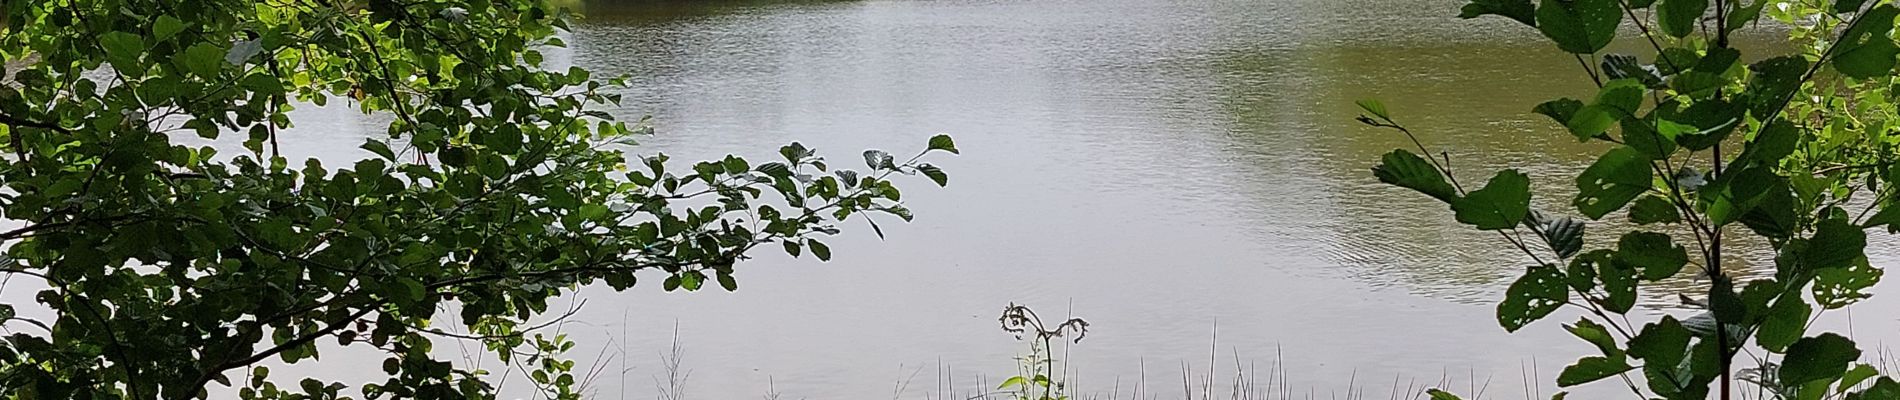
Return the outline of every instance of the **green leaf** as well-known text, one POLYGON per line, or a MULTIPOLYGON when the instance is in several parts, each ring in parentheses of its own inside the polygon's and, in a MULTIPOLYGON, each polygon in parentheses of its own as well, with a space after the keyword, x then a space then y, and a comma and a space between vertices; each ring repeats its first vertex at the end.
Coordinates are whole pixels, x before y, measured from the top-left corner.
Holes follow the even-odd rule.
POLYGON ((374 139, 366 139, 365 143, 359 147, 372 152, 386 160, 391 161, 395 161, 396 157, 394 153, 385 142, 374 139))
POLYGON ((1785 239, 1793 235, 1799 224, 1794 195, 1788 184, 1781 184, 1778 178, 1748 211, 1744 212, 1738 220, 1761 236, 1776 239, 1785 239))
POLYGON ((160 15, 153 24, 153 36, 156 41, 163 41, 181 32, 185 29, 184 23, 180 20, 170 15, 160 15))
POLYGON ((1876 285, 1884 274, 1883 270, 1872 267, 1864 258, 1856 260, 1846 268, 1830 268, 1817 271, 1811 290, 1816 303, 1827 309, 1839 309, 1871 296, 1866 290, 1876 285))
POLYGON ((1692 334, 1677 320, 1672 316, 1665 315, 1660 321, 1648 324, 1633 338, 1629 342, 1628 354, 1632 357, 1643 360, 1647 364, 1673 367, 1679 364, 1686 356, 1692 334))
POLYGON ((1586 105, 1579 100, 1567 98, 1560 99, 1548 101, 1540 104, 1533 109, 1533 112, 1539 114, 1549 117, 1561 125, 1568 127, 1570 122, 1578 111, 1586 105))
POLYGON ((1672 239, 1668 234, 1636 231, 1626 234, 1619 239, 1617 252, 1615 257, 1619 261, 1642 269, 1642 277, 1647 280, 1655 281, 1673 276, 1681 270, 1688 260, 1686 248, 1674 244, 1672 239))
POLYGON ((810 250, 813 255, 817 257, 821 261, 829 261, 831 258, 831 252, 828 246, 821 242, 816 240, 807 240, 806 245, 810 250))
POLYGON ((1727 19, 1724 24, 1723 29, 1731 32, 1746 27, 1749 23, 1757 21, 1761 15, 1761 11, 1772 0, 1755 0, 1751 5, 1745 6, 1740 6, 1739 0, 1735 4, 1726 15, 1727 19))
POLYGON ((918 171, 926 176, 941 187, 946 186, 948 178, 947 174, 943 172, 940 168, 930 164, 922 164, 916 167, 918 171))
POLYGON ((1426 393, 1430 396, 1430 400, 1462 400, 1459 396, 1443 390, 1435 388, 1427 389, 1426 393))
POLYGON ((1844 75, 1859 79, 1866 79, 1889 75, 1896 64, 1896 56, 1900 54, 1900 49, 1889 35, 1894 27, 1895 17, 1900 15, 1900 10, 1889 4, 1882 4, 1857 17, 1860 22, 1841 34, 1839 41, 1835 44, 1831 53, 1835 69, 1844 75))
POLYGON ((786 253, 796 258, 801 255, 801 245, 797 242, 789 240, 786 240, 781 242, 786 253))
POLYGON ((1563 274, 1556 267, 1545 265, 1531 268, 1507 289, 1506 297, 1497 308, 1497 316, 1501 326, 1507 330, 1513 332, 1532 322, 1542 318, 1558 308, 1568 300, 1568 291, 1563 274))
POLYGON ((1374 99, 1363 99, 1355 102, 1362 110, 1375 117, 1388 122, 1392 120, 1386 106, 1378 100, 1374 99))
POLYGON ((1782 352, 1800 338, 1812 313, 1812 308, 1797 295, 1781 297, 1767 312, 1757 335, 1758 344, 1772 352, 1782 352))
POLYGON ((721 287, 729 292, 736 291, 738 287, 735 278, 730 274, 720 273, 722 274, 716 274, 716 278, 721 287))
POLYGON ((1810 271, 1819 269, 1844 268, 1865 257, 1866 236, 1863 230, 1847 221, 1845 217, 1835 217, 1821 221, 1817 224, 1814 236, 1808 241, 1809 247, 1802 253, 1804 266, 1810 271))
POLYGON ((1592 356, 1581 358, 1575 363, 1565 368, 1557 378, 1558 385, 1562 387, 1568 387, 1596 381, 1623 373, 1633 369, 1626 361, 1603 357, 1592 356))
POLYGON ((1887 226, 1887 230, 1891 233, 1900 232, 1900 202, 1891 202, 1882 205, 1880 211, 1866 220, 1863 227, 1868 228, 1873 228, 1883 226, 1887 226))
POLYGON ((137 61, 145 49, 142 39, 139 35, 118 31, 112 31, 99 36, 99 44, 105 52, 107 59, 112 62, 117 69, 129 72, 141 68, 137 61))
POLYGON ((1660 4, 1656 8, 1659 29, 1668 35, 1680 38, 1688 36, 1695 31, 1697 22, 1703 17, 1708 6, 1708 0, 1660 0, 1660 4))
POLYGON ((1651 159, 1665 159, 1671 156, 1677 149, 1676 139, 1683 131, 1690 130, 1682 126, 1669 121, 1656 121, 1634 118, 1628 118, 1620 121, 1623 134, 1623 142, 1632 148, 1636 149, 1651 159))
POLYGON ((1613 359, 1622 359, 1625 355, 1624 351, 1618 347, 1617 341, 1606 327, 1582 317, 1576 324, 1566 325, 1565 329, 1584 341, 1592 343, 1607 357, 1613 359))
POLYGON ((1582 249, 1586 223, 1570 216, 1554 215, 1535 210, 1529 212, 1529 218, 1525 220, 1525 224, 1533 228, 1544 241, 1549 248, 1562 259, 1568 259, 1582 249))
POLYGON ((1864 391, 1848 395, 1844 400, 1883 400, 1900 399, 1900 383, 1888 377, 1881 377, 1871 387, 1864 391))
POLYGON ((1433 164, 1406 150, 1395 150, 1383 157, 1381 164, 1373 168, 1374 175, 1382 182, 1415 190, 1447 203, 1455 203, 1459 197, 1455 190, 1433 164))
POLYGON ((1595 270, 1606 296, 1594 300, 1608 311, 1619 314, 1627 313, 1635 306, 1640 275, 1636 267, 1617 259, 1613 253, 1592 252, 1588 255, 1588 260, 1595 270))
POLYGON ((1784 119, 1777 119, 1776 121, 1757 131, 1756 135, 1746 143, 1742 155, 1738 156, 1738 161, 1777 167, 1782 159, 1793 153, 1802 132, 1790 122, 1784 119))
POLYGON ((185 69, 195 75, 207 79, 217 77, 222 68, 224 50, 216 46, 204 43, 197 43, 186 49, 182 62, 185 69))
MULTIPOLYGON (((1879 375, 1879 371, 1873 366, 1866 364, 1857 364, 1842 375, 1838 385, 1837 393, 1844 393, 1868 379, 1872 378, 1879 375)), ((1895 393, 1896 395, 1900 395, 1900 393, 1895 393)))
POLYGON ((1672 202, 1658 196, 1645 196, 1636 200, 1631 207, 1629 214, 1630 221, 1640 225, 1658 223, 1675 223, 1680 222, 1681 216, 1679 211, 1672 202))
POLYGON ((954 143, 950 135, 940 134, 930 138, 928 145, 928 150, 935 150, 946 151, 955 154, 960 154, 954 143))
POLYGON ((1681 146, 1691 151, 1700 151, 1712 147, 1728 137, 1743 118, 1744 109, 1720 100, 1706 100, 1695 104, 1677 114, 1665 116, 1666 120, 1693 127, 1697 131, 1678 133, 1677 140, 1681 146))
POLYGON ((997 388, 1000 389, 1004 389, 1023 386, 1027 384, 1027 380, 1021 376, 1013 376, 1002 382, 997 388))
POLYGON ((1784 100, 1792 96, 1802 83, 1802 79, 1809 67, 1808 60, 1799 56, 1782 56, 1761 61, 1751 65, 1749 69, 1752 75, 1743 93, 1750 112, 1758 119, 1765 119, 1780 108, 1784 100))
POLYGON ((1615 37, 1623 12, 1619 0, 1543 0, 1536 11, 1537 26, 1544 35, 1558 44, 1559 48, 1567 52, 1579 54, 1592 54, 1607 46, 1615 37))
MULTIPOLYGON (((1686 66, 1690 70, 1682 72, 1671 82, 1671 86, 1681 93, 1697 100, 1711 99, 1719 88, 1728 83, 1724 75, 1735 66, 1740 56, 1740 51, 1728 48, 1714 48, 1708 50, 1707 54, 1697 57, 1694 65, 1686 66)), ((1686 54, 1679 54, 1670 58, 1671 60, 1684 59, 1692 59, 1686 54)))
POLYGON ((1607 262, 1613 255, 1612 251, 1600 249, 1585 253, 1572 259, 1566 271, 1566 282, 1578 292, 1589 292, 1596 288, 1597 279, 1595 265, 1600 262, 1607 262))
POLYGON ((1845 373, 1850 363, 1858 359, 1861 353, 1852 340, 1830 332, 1814 337, 1802 338, 1790 346, 1781 366, 1777 370, 1782 385, 1801 385, 1816 380, 1837 378, 1845 373))
POLYGON ((1607 82, 1598 95, 1594 103, 1580 109, 1572 116, 1567 125, 1571 132, 1580 142, 1603 136, 1610 128, 1616 126, 1623 119, 1632 118, 1641 106, 1646 90, 1640 81, 1628 79, 1607 82))
POLYGON ((1580 191, 1573 203, 1583 214, 1593 219, 1600 219, 1611 212, 1615 211, 1650 189, 1653 174, 1646 158, 1638 150, 1625 146, 1608 151, 1577 177, 1576 182, 1580 191))
POLYGON ((1451 203, 1456 219, 1460 222, 1471 224, 1482 230, 1512 229, 1525 219, 1529 204, 1529 178, 1520 172, 1508 169, 1499 172, 1490 180, 1484 188, 1470 192, 1466 196, 1451 203))
POLYGON ((1485 15, 1496 15, 1512 19, 1531 27, 1537 26, 1536 11, 1531 0, 1474 0, 1462 7, 1459 17, 1467 19, 1479 17, 1485 15))

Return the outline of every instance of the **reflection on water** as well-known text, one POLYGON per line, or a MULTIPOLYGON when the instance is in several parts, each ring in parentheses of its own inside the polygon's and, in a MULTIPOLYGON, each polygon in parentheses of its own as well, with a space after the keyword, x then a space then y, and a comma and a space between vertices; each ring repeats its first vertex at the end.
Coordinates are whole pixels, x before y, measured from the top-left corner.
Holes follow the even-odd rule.
MULTIPOLYGON (((1458 0, 1183 0, 659 2, 596 0, 554 61, 593 68, 598 76, 632 74, 634 84, 617 115, 655 115, 658 133, 634 152, 666 152, 684 160, 768 153, 794 139, 848 161, 862 148, 916 149, 935 132, 953 133, 965 155, 940 161, 952 174, 951 188, 906 191, 918 219, 912 225, 885 224, 886 242, 860 229, 834 245, 840 257, 829 265, 768 254, 741 267, 742 292, 668 293, 646 286, 624 293, 586 287, 587 305, 565 329, 581 342, 582 363, 600 353, 610 372, 592 387, 604 398, 648 397, 661 351, 678 325, 695 397, 759 397, 770 384, 789 397, 860 398, 883 396, 918 367, 943 365, 959 385, 1008 373, 1020 345, 996 330, 993 313, 1011 301, 1088 317, 1095 330, 1072 357, 1086 387, 1107 391, 1112 381, 1146 374, 1158 384, 1179 378, 1179 360, 1206 358, 1211 327, 1219 324, 1222 358, 1268 359, 1281 350, 1297 387, 1342 388, 1357 375, 1431 378, 1448 369, 1512 379, 1533 359, 1545 377, 1588 348, 1546 322, 1513 336, 1496 329, 1489 304, 1527 263, 1494 236, 1466 230, 1423 196, 1378 184, 1367 170, 1382 153, 1410 144, 1395 134, 1354 125, 1356 98, 1380 97, 1432 147, 1447 150, 1464 179, 1481 179, 1499 167, 1523 169, 1540 189, 1539 208, 1565 210, 1572 186, 1564 177, 1586 166, 1603 147, 1579 143, 1527 109, 1544 99, 1588 95, 1591 85, 1575 64, 1532 32, 1500 19, 1457 20, 1458 0)), ((1897 324, 1888 316, 1856 320, 1857 333, 1891 338, 1897 324)), ((1591 242, 1607 243, 1632 226, 1609 220, 1591 225, 1591 242)), ((1764 258, 1755 253, 1725 267, 1737 272, 1760 271, 1764 258)), ((1778 32, 1757 32, 1741 40, 1751 46, 1775 46, 1778 32)), ((1645 299, 1655 313, 1668 311, 1666 291, 1654 291, 1645 299)), ((334 139, 341 155, 361 139, 334 139)))

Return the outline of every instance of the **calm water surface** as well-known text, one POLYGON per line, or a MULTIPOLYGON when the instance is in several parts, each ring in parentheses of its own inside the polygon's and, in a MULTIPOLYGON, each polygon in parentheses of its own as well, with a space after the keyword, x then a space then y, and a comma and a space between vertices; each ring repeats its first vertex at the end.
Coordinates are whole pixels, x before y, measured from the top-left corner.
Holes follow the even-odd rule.
MULTIPOLYGON (((940 369, 965 393, 981 374, 993 382, 1013 371, 1011 358, 1026 346, 996 328, 997 311, 1012 302, 1088 318, 1093 332, 1070 355, 1087 391, 1126 390, 1144 371, 1152 388, 1177 388, 1184 360, 1204 374, 1210 347, 1217 349, 1225 387, 1234 357, 1267 368, 1282 359, 1294 387, 1325 397, 1355 383, 1382 397, 1393 379, 1493 381, 1486 394, 1518 399, 1523 371, 1538 370, 1543 388, 1565 363, 1594 349, 1562 333, 1559 315, 1512 336, 1496 326, 1491 305, 1526 264, 1495 237, 1465 230, 1424 196, 1378 184, 1368 171, 1382 153, 1410 144, 1400 136, 1355 125, 1353 99, 1379 97, 1474 180, 1497 168, 1520 168, 1550 190, 1537 204, 1560 209, 1573 189, 1563 175, 1580 171, 1602 147, 1579 144, 1528 108, 1543 100, 1594 92, 1575 62, 1528 29, 1501 20, 1458 21, 1456 0, 1270 0, 1174 1, 1084 0, 795 2, 791 4, 629 5, 603 0, 582 7, 589 16, 567 37, 572 49, 552 59, 592 68, 597 76, 630 73, 635 81, 619 116, 654 115, 658 134, 633 151, 693 159, 769 154, 796 139, 846 163, 867 147, 911 152, 935 133, 952 133, 965 155, 933 159, 952 173, 947 190, 916 178, 904 194, 918 218, 912 224, 885 223, 883 242, 862 225, 833 243, 838 256, 830 263, 768 254, 741 266, 739 292, 664 293, 651 284, 621 294, 599 287, 580 290, 586 305, 564 330, 582 343, 574 356, 607 369, 592 387, 601 398, 651 398, 661 357, 678 329, 691 398, 754 398, 774 388, 789 398, 887 398, 909 378, 905 398, 939 394, 940 369)), ((1865 306, 1850 327, 1867 344, 1900 337, 1892 297, 1865 306)), ((360 138, 333 134, 298 138, 315 149, 350 149, 360 138)), ((1660 291, 1646 298, 1648 313, 1680 312, 1660 291)), ((1871 246, 1877 265, 1895 265, 1888 237, 1871 246)), ((1596 224, 1592 241, 1610 240, 1627 226, 1596 224)), ((1777 46, 1777 32, 1756 32, 1744 43, 1777 46)), ((1763 264, 1745 257, 1727 268, 1746 274, 1763 264)), ((1837 312, 1822 325, 1846 331, 1848 315, 1837 312)), ((1609 384, 1583 392, 1618 393, 1609 384)))

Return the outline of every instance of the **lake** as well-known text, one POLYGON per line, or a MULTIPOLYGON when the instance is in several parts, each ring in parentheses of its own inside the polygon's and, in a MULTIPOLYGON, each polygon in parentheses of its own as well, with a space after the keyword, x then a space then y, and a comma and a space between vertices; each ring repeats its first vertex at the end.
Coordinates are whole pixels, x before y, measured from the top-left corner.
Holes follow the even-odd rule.
MULTIPOLYGON (((1369 397, 1386 397, 1389 389, 1451 380, 1453 389, 1519 399, 1528 373, 1546 399, 1560 367, 1595 349, 1558 328, 1577 316, 1563 313, 1511 335, 1498 328, 1492 312, 1505 287, 1529 263, 1496 237, 1460 227, 1446 208, 1416 193, 1379 184, 1368 171, 1381 154, 1411 144, 1398 135, 1357 125, 1354 99, 1380 98, 1431 146, 1448 150, 1465 179, 1480 179, 1498 168, 1519 168, 1545 189, 1534 204, 1564 210, 1575 187, 1564 177, 1586 167, 1604 147, 1580 143, 1529 108, 1544 100, 1595 92, 1575 61, 1531 30, 1502 19, 1457 20, 1458 0, 1069 0, 638 3, 597 0, 574 5, 586 13, 551 61, 588 67, 598 76, 631 74, 633 85, 615 114, 629 119, 651 114, 657 133, 630 152, 707 160, 731 153, 764 157, 799 140, 842 164, 854 164, 863 148, 918 151, 932 134, 951 133, 964 154, 932 156, 952 176, 947 189, 913 177, 903 193, 916 222, 884 221, 882 241, 866 225, 848 225, 829 264, 765 252, 739 266, 740 291, 661 292, 657 276, 624 293, 591 286, 570 297, 587 303, 561 330, 582 343, 571 355, 604 371, 590 386, 600 399, 651 398, 676 332, 688 398, 758 398, 775 391, 790 399, 936 398, 952 388, 964 395, 1014 373, 1014 357, 1028 346, 999 330, 996 315, 1011 302, 1088 319, 1092 331, 1068 355, 1084 393, 1125 393, 1145 375, 1150 393, 1178 394, 1186 362, 1198 380, 1214 352, 1217 393, 1232 383, 1236 358, 1267 375, 1282 370, 1292 391, 1327 399, 1357 387, 1369 397)), ((347 154, 381 123, 371 118, 310 118, 289 142, 306 154, 347 154)), ((1820 326, 1851 332, 1869 346, 1900 337, 1894 297, 1876 297, 1859 315, 1829 314, 1820 326)), ((1749 275, 1767 268, 1761 243, 1741 243, 1730 271, 1749 275)), ((1666 288, 1645 294, 1643 312, 1687 314, 1666 288)), ((1744 34, 1745 48, 1786 47, 1779 31, 1764 27, 1744 34)), ((1604 244, 1631 227, 1616 217, 1592 225, 1591 243, 1604 244)), ((1899 261, 1890 237, 1877 234, 1869 248, 1877 266, 1899 261)), ((1579 392, 1617 394, 1621 386, 1602 382, 1579 392)), ((327 375, 375 373, 334 363, 327 375)), ((1699 284, 1686 275, 1662 286, 1684 288, 1699 284)), ((1639 52, 1638 43, 1618 43, 1620 51, 1639 52)), ((305 115, 349 115, 326 108, 305 115)))

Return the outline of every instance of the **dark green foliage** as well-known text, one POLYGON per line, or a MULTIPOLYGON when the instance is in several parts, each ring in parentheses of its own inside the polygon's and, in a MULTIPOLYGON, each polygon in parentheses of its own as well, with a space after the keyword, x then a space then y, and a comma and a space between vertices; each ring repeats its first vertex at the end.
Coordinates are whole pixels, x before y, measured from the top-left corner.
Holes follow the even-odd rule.
POLYGON ((1579 191, 1573 203, 1583 214, 1593 219, 1598 219, 1622 207, 1649 190, 1653 174, 1646 158, 1639 151, 1629 147, 1619 147, 1604 154, 1593 164, 1576 177, 1576 181, 1579 191))
MULTIPOLYGON (((837 169, 797 142, 779 149, 783 160, 722 159, 689 164, 622 153, 649 125, 600 111, 618 104, 625 78, 595 79, 585 68, 544 69, 542 50, 559 46, 570 15, 541 1, 393 1, 109 0, 0 2, 0 57, 14 77, 0 88, 1 209, 11 229, 0 234, 5 256, 0 273, 45 283, 32 304, 0 304, 0 323, 39 324, 46 329, 9 329, 0 343, 0 399, 126 398, 183 399, 199 396, 209 385, 239 386, 239 398, 333 398, 346 387, 369 398, 488 398, 500 378, 432 351, 437 340, 470 340, 507 365, 520 367, 547 399, 579 399, 573 362, 559 359, 573 342, 534 333, 529 321, 548 321, 553 300, 591 284, 626 290, 648 273, 666 290, 738 289, 735 265, 775 241, 794 256, 806 249, 823 261, 832 255, 820 240, 848 219, 911 218, 889 176, 921 173, 941 186, 948 178, 938 167, 880 152, 864 170, 837 169), (292 126, 290 108, 336 100, 389 122, 362 145, 362 159, 292 160, 278 155, 277 132, 292 126), (336 346, 386 354, 381 382, 273 381, 259 362, 311 363, 336 346), (14 308, 38 307, 56 317, 27 323, 14 308), (182 139, 194 135, 226 146, 182 139)), ((958 151, 949 136, 937 136, 922 153, 958 151)))
POLYGON ((1702 18, 1709 6, 1709 0, 1659 0, 1655 10, 1660 30, 1668 35, 1680 38, 1694 33, 1696 26, 1696 22, 1702 18))
POLYGON ((1536 10, 1537 28, 1547 37, 1556 42, 1559 48, 1567 52, 1582 54, 1590 54, 1599 51, 1613 40, 1623 12, 1618 0, 1543 0, 1536 10))
POLYGON ((1836 379, 1846 372, 1849 364, 1860 357, 1861 351, 1855 347, 1854 342, 1844 337, 1831 333, 1826 333, 1819 336, 1800 339, 1788 347, 1787 356, 1778 370, 1779 381, 1785 385, 1799 385, 1822 379, 1836 379))
POLYGON ((1900 54, 1900 46, 1896 45, 1890 34, 1896 16, 1900 16, 1900 9, 1888 4, 1882 4, 1856 18, 1860 22, 1851 27, 1841 35, 1841 42, 1835 45, 1831 53, 1835 68, 1843 74, 1851 77, 1863 79, 1890 75, 1896 63, 1896 56, 1900 54))
POLYGON ((1455 203, 1459 197, 1455 190, 1432 163, 1406 150, 1395 150, 1384 157, 1384 162, 1373 168, 1374 175, 1382 182, 1412 189, 1447 203, 1455 203))
POLYGON ((1525 219, 1529 204, 1529 177, 1514 170, 1504 170, 1495 175, 1483 188, 1472 191, 1462 198, 1453 201, 1451 205, 1458 221, 1473 225, 1482 230, 1512 229, 1525 219))
POLYGON ((1557 216, 1539 211, 1532 210, 1524 224, 1538 234, 1553 253, 1564 259, 1570 258, 1582 249, 1586 223, 1569 216, 1557 216))
MULTIPOLYGON (((1892 101, 1894 70, 1900 49, 1891 39, 1900 10, 1889 4, 1698 0, 1619 1, 1547 0, 1535 8, 1538 29, 1575 57, 1599 87, 1590 103, 1566 98, 1542 102, 1531 111, 1551 118, 1578 140, 1611 142, 1592 164, 1575 173, 1576 195, 1571 204, 1584 216, 1598 220, 1627 206, 1631 223, 1666 224, 1655 232, 1631 232, 1620 237, 1613 248, 1588 249, 1581 222, 1543 211, 1531 211, 1518 227, 1499 228, 1497 204, 1516 204, 1520 192, 1512 170, 1500 171, 1479 202, 1460 208, 1456 190, 1434 189, 1455 206, 1457 220, 1498 232, 1524 256, 1499 262, 1535 264, 1510 285, 1498 307, 1499 324, 1513 332, 1567 304, 1577 305, 1587 316, 1564 328, 1599 351, 1565 368, 1556 381, 1564 387, 1619 377, 1641 398, 1684 399, 1733 398, 1737 384, 1753 384, 1773 398, 1900 399, 1900 385, 1867 365, 1851 368, 1862 354, 1853 341, 1837 334, 1807 332, 1818 313, 1849 306, 1868 297, 1884 272, 1868 261, 1866 229, 1881 227, 1900 232, 1899 184, 1900 134, 1889 127, 1900 110, 1892 101), (1729 47, 1729 32, 1769 16, 1791 26, 1802 53, 1764 57, 1744 68, 1742 52, 1729 47), (1630 318, 1655 314, 1635 310, 1645 282, 1676 281, 1685 269, 1696 274, 1694 290, 1666 286, 1686 304, 1707 310, 1684 319, 1666 315, 1634 332, 1630 318), (1638 19, 1640 42, 1655 50, 1656 65, 1643 65, 1635 55, 1610 54, 1594 65, 1584 55, 1601 51, 1625 16, 1638 19), (1739 280, 1728 271, 1737 249, 1774 251, 1775 276, 1739 280), (1740 372, 1732 362, 1745 353, 1763 361, 1763 369, 1740 372), (1548 256, 1569 262, 1560 270, 1548 256), (1734 240, 1751 232, 1759 241, 1734 240)), ((1431 188, 1449 174, 1451 161, 1417 160, 1417 179, 1380 179, 1412 188, 1431 188)), ((1497 2, 1471 2, 1475 15, 1498 14, 1497 2)), ((1413 136, 1381 107, 1381 126, 1413 136)), ((1526 196, 1548 193, 1526 187, 1526 196)), ((1435 390, 1434 398, 1456 398, 1435 390)))
POLYGON ((1501 325, 1508 331, 1515 331, 1530 323, 1542 318, 1562 305, 1569 298, 1563 274, 1554 266, 1539 266, 1532 268, 1508 288, 1504 301, 1498 306, 1497 315, 1501 325))

